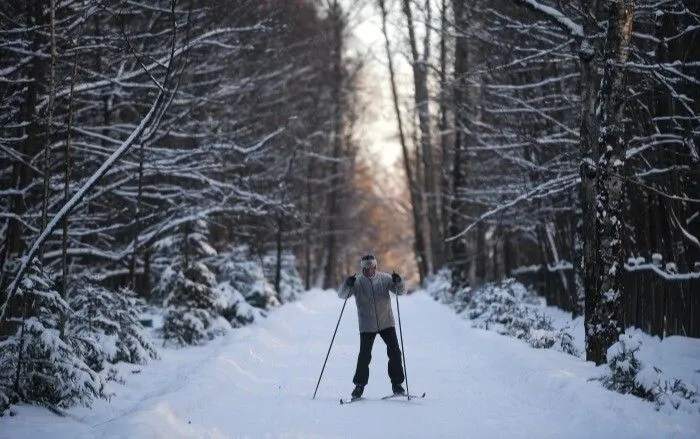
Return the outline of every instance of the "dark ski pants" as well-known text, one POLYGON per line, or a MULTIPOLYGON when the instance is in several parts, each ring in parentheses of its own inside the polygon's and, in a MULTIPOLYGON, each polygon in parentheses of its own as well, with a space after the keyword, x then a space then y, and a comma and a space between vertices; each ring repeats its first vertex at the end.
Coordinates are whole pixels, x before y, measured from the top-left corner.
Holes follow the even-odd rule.
MULTIPOLYGON (((401 354, 395 329, 394 327, 390 327, 378 332, 387 347, 388 363, 388 374, 392 384, 401 384, 404 380, 404 374, 401 359, 401 354)), ((358 356, 356 370, 353 379, 353 384, 365 386, 368 382, 369 374, 369 366, 371 359, 371 354, 374 341, 377 334, 376 332, 360 332, 360 351, 358 356)))

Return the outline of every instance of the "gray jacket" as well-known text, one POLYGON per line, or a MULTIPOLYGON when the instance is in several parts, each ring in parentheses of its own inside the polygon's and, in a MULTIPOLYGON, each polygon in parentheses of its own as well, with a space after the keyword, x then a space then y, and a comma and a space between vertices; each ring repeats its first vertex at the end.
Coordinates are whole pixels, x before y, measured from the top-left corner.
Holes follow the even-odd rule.
POLYGON ((341 299, 345 299, 354 294, 357 308, 359 328, 359 332, 377 332, 395 325, 391 304, 389 290, 400 296, 405 293, 405 286, 403 280, 397 283, 393 283, 391 274, 377 271, 374 277, 369 278, 361 274, 357 275, 354 287, 348 287, 344 280, 338 290, 338 295, 341 299))

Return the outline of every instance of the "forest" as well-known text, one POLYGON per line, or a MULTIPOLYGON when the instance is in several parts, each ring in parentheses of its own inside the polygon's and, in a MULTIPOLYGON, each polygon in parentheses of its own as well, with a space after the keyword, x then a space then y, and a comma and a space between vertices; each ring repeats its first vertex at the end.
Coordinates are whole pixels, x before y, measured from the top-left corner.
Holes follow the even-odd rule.
POLYGON ((700 337, 700 149, 700 4, 692 0, 450 0, 296 0, 175 1, 7 0, 0 7, 0 408, 22 401, 57 409, 109 397, 103 391, 112 364, 122 361, 141 363, 157 357, 157 346, 143 334, 143 310, 164 310, 163 342, 179 345, 202 344, 230 328, 245 325, 312 287, 334 288, 356 268, 361 252, 375 252, 383 266, 396 266, 416 286, 443 270, 448 270, 453 291, 511 277, 530 284, 554 304, 586 319, 586 359, 600 365, 627 325, 653 333, 700 337), (387 91, 400 157, 389 170, 367 152, 361 129, 376 103, 367 97, 369 58, 349 49, 359 10, 372 13, 384 38, 374 50, 387 74, 380 87, 387 91))

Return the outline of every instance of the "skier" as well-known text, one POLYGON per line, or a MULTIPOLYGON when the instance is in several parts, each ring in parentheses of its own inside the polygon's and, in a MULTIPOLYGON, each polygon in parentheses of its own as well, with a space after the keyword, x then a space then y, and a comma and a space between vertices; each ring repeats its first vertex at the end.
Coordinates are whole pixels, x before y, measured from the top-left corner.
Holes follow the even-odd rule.
POLYGON ((402 384, 404 380, 404 373, 401 360, 401 351, 399 347, 391 305, 389 291, 399 295, 405 294, 405 286, 400 276, 395 273, 377 272, 377 260, 374 255, 369 254, 362 257, 360 263, 362 274, 358 276, 354 274, 346 278, 338 290, 338 295, 342 300, 354 295, 357 309, 360 335, 360 346, 355 373, 353 380, 355 387, 351 394, 353 399, 361 397, 369 377, 369 365, 371 358, 371 352, 376 335, 379 334, 386 345, 388 358, 388 373, 392 386, 393 393, 399 395, 406 394, 402 384))

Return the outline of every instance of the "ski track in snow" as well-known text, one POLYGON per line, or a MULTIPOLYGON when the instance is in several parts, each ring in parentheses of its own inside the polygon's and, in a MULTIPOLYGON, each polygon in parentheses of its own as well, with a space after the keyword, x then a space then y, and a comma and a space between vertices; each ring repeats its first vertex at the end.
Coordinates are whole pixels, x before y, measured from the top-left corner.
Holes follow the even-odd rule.
POLYGON ((424 438, 695 438, 700 437, 700 413, 654 411, 653 404, 603 389, 599 383, 587 381, 600 372, 592 364, 553 350, 535 350, 521 341, 473 328, 450 309, 422 293, 400 297, 401 315, 409 391, 414 394, 428 393, 424 399, 405 401, 380 401, 391 389, 386 370, 387 359, 383 342, 378 338, 374 344, 369 383, 363 395, 369 399, 341 407, 339 398, 349 398, 359 341, 355 303, 349 299, 315 399, 311 400, 342 305, 334 291, 308 291, 299 301, 282 307, 257 324, 238 329, 202 347, 160 350, 161 358, 146 366, 120 365, 127 385, 111 385, 116 394, 110 403, 97 400, 92 409, 74 408, 63 419, 36 407, 20 406, 18 416, 0 419, 1 438, 225 438, 333 438, 337 437, 424 438))

